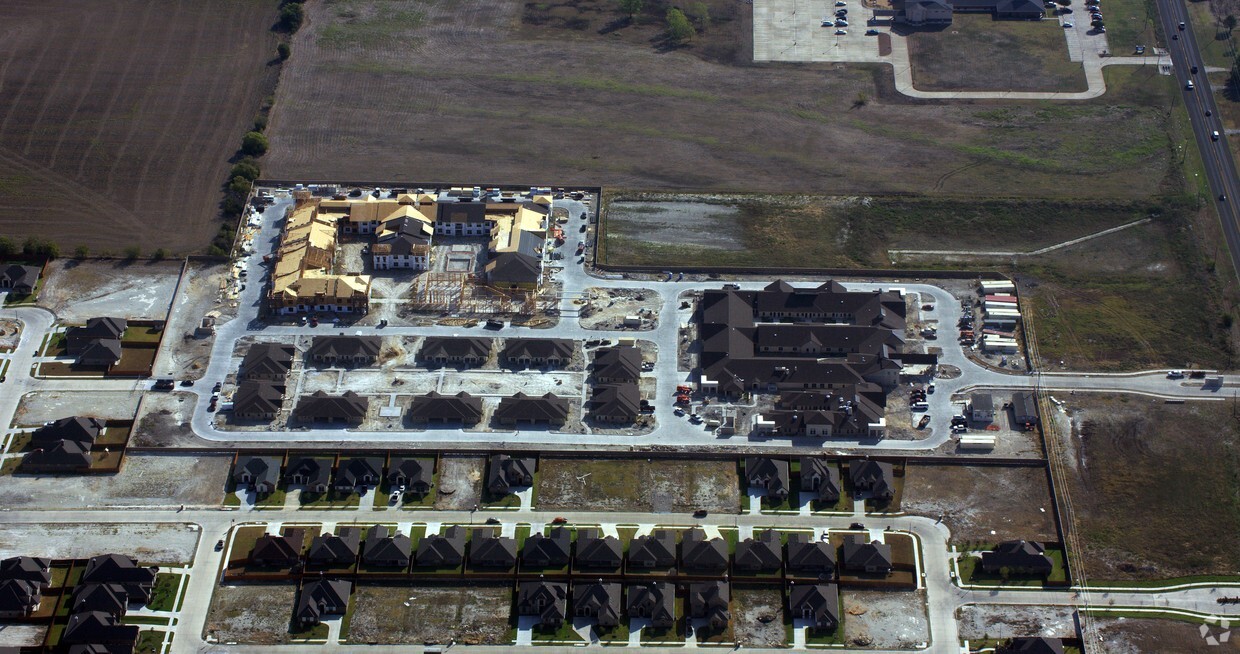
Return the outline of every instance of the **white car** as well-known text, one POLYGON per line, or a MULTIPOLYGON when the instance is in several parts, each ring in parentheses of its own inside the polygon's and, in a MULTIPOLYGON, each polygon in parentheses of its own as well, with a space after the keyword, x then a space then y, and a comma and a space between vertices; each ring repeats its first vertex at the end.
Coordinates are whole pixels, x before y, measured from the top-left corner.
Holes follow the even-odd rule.
POLYGON ((1073 23, 1069 21, 1070 22, 1064 22, 1063 25, 1064 28, 1073 28, 1074 24, 1073 23))
POLYGON ((846 2, 842 0, 837 0, 834 6, 838 7, 842 7, 846 6, 846 2))
POLYGON ((837 29, 834 34, 837 35, 846 35, 847 31, 843 29, 837 29))
POLYGON ((845 20, 841 19, 840 20, 836 20, 834 24, 836 28, 837 27, 847 27, 849 23, 845 20))

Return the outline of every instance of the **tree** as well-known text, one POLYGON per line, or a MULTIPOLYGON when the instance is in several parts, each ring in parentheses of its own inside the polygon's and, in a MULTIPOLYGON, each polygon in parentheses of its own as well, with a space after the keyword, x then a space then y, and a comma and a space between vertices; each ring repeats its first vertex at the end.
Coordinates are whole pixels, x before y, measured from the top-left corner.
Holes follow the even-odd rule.
POLYGON ((0 256, 7 257, 17 253, 17 248, 16 244, 11 238, 0 236, 0 256))
POLYGON ((52 259, 56 258, 59 254, 58 246, 53 242, 46 240, 30 237, 23 243, 22 252, 25 256, 52 259))
POLYGON ((697 24, 699 32, 705 32, 710 23, 709 7, 701 1, 690 3, 688 7, 688 16, 692 18, 697 24))
POLYGON ((269 148, 269 143, 266 137, 262 132, 252 131, 245 134, 243 138, 241 150, 244 154, 257 157, 266 153, 269 148))
POLYGON ((277 52, 278 58, 282 61, 288 60, 291 55, 291 49, 288 43, 280 43, 277 47, 277 52))
POLYGON ((667 36, 673 43, 681 43, 690 38, 694 35, 695 31, 691 23, 681 10, 673 7, 668 9, 666 14, 667 32, 667 36))
POLYGON ((74 251, 74 257, 77 259, 85 259, 89 254, 89 248, 84 245, 78 245, 74 251))
POLYGON ((130 246, 124 249, 126 260, 130 261, 135 260, 141 256, 141 251, 140 247, 136 246, 130 246))
POLYGON ((297 31, 304 21, 304 9, 300 2, 292 2, 284 5, 280 10, 279 28, 287 32, 292 33, 297 31))
POLYGON ((229 174, 230 178, 241 177, 251 181, 258 179, 261 175, 261 169, 253 158, 247 157, 234 164, 229 174))
POLYGON ((641 12, 644 6, 644 0, 618 0, 620 10, 627 14, 632 21, 635 16, 641 12))

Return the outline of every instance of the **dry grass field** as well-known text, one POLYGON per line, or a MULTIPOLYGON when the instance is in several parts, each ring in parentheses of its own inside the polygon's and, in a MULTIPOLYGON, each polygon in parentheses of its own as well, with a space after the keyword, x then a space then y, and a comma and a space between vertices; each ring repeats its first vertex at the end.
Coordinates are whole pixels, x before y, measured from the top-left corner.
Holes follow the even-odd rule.
POLYGON ((1074 426, 1068 465, 1079 536, 1084 544, 1083 561, 1091 581, 1111 579, 1158 579, 1191 575, 1234 574, 1240 562, 1240 549, 1233 535, 1240 529, 1236 450, 1240 428, 1231 402, 1201 402, 1170 406, 1143 396, 1076 396, 1069 402, 1074 426))
POLYGON ((909 40, 915 87, 924 90, 1084 91, 1088 88, 1082 64, 1070 62, 1063 28, 1055 19, 1038 22, 1026 21, 996 20, 985 14, 960 14, 953 17, 952 25, 943 29, 913 32, 909 40))
POLYGON ((722 18, 688 48, 668 49, 652 23, 616 27, 597 2, 584 0, 526 4, 518 0, 432 0, 414 5, 390 0, 326 0, 309 3, 310 21, 293 39, 293 56, 282 76, 270 132, 273 148, 265 167, 268 177, 575 184, 628 188, 837 193, 916 193, 1018 196, 1145 197, 1180 179, 1169 154, 1167 129, 1168 85, 1154 74, 1121 76, 1104 99, 1083 104, 987 104, 915 102, 893 92, 890 69, 855 65, 754 65, 750 59, 748 6, 718 11, 722 18))
POLYGON ((260 0, 72 0, 61 2, 6 0, 0 30, 0 83, 5 100, 0 105, 0 232, 19 241, 32 234, 57 240, 65 253, 82 244, 95 253, 120 251, 135 244, 150 252, 160 247, 179 252, 200 250, 217 230, 218 204, 229 161, 264 98, 274 86, 277 67, 268 65, 275 52, 275 39, 269 31, 276 18, 276 2, 260 0))
POLYGON ((989 543, 1018 539, 1054 542, 1058 540, 1053 518, 1053 511, 1045 468, 1038 467, 953 466, 909 465, 906 469, 901 508, 908 513, 942 519, 950 529, 952 543, 975 542, 989 543))

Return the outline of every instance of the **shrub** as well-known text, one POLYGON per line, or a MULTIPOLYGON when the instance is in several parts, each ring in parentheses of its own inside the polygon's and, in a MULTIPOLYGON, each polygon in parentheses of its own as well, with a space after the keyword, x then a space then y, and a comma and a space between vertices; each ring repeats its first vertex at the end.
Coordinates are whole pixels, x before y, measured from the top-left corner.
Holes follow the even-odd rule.
POLYGON ((130 246, 125 248, 124 252, 126 260, 131 261, 135 260, 141 256, 141 251, 140 247, 136 246, 130 246))
POLYGON ((695 32, 694 28, 688 19, 682 11, 673 7, 666 12, 667 36, 673 43, 681 43, 693 36, 695 32))
POLYGON ((36 257, 50 259, 56 258, 59 254, 58 246, 55 243, 48 240, 30 237, 23 243, 22 250, 23 255, 30 257, 36 257))
POLYGON ((252 131, 245 134, 243 138, 241 150, 245 155, 257 157, 266 153, 269 148, 269 143, 266 136, 262 133, 257 131, 252 131))
POLYGON ((304 20, 304 7, 298 2, 291 2, 280 8, 279 28, 286 32, 293 33, 299 29, 304 20))
POLYGON ((159 248, 154 252, 152 256, 152 260, 156 261, 160 261, 166 258, 168 253, 164 248, 159 248))
POLYGON ((285 61, 289 59, 291 55, 291 47, 286 43, 280 43, 277 47, 277 53, 278 57, 281 61, 285 61))
POLYGON ((74 257, 77 259, 85 259, 89 254, 89 248, 84 245, 77 245, 74 251, 74 257))
POLYGON ((5 257, 13 255, 17 252, 17 247, 14 241, 7 237, 0 237, 0 255, 5 257))
POLYGON ((257 179, 261 176, 261 170, 257 162, 253 158, 247 157, 235 163, 229 174, 229 179, 243 178, 249 181, 253 181, 257 179))

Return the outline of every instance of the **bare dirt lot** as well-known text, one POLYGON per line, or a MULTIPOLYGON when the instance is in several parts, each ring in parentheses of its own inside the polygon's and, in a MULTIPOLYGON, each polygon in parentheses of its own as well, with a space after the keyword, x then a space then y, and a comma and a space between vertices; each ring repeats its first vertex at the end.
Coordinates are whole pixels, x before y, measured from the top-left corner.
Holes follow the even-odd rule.
MULTIPOLYGON (((1240 648, 1235 639, 1234 629, 1227 644, 1215 647, 1206 644, 1199 631, 1199 626, 1192 623, 1170 620, 1136 619, 1110 619, 1095 620, 1103 639, 1102 647, 1109 654, 1143 654, 1151 652, 1189 652, 1210 651, 1233 652, 1240 648)), ((1215 627, 1211 632, 1216 638, 1227 630, 1215 627)))
POLYGON ((83 558, 115 552, 123 552, 138 558, 140 562, 157 565, 187 564, 191 562, 199 539, 199 532, 195 524, 129 524, 95 523, 91 524, 10 524, 0 531, 0 559, 20 555, 53 558, 83 558))
POLYGON ((612 330, 617 329, 652 330, 657 326, 658 316, 661 305, 661 296, 654 292, 646 289, 617 289, 589 288, 584 291, 585 302, 580 309, 580 323, 583 328, 612 330), (626 320, 632 316, 638 319, 636 324, 630 325, 626 320))
POLYGON ((1057 541, 1046 472, 1042 467, 954 466, 908 465, 906 469, 901 507, 908 513, 942 519, 951 530, 952 542, 979 541, 988 543, 1014 539, 1057 541))
POLYGON ((509 586, 473 585, 464 587, 413 585, 392 586, 358 585, 352 600, 355 605, 348 635, 348 642, 361 643, 396 644, 445 643, 452 641, 469 645, 506 645, 512 590, 509 586))
POLYGON ((687 512, 699 509, 734 513, 739 511, 740 497, 738 471, 732 461, 596 460, 545 458, 540 461, 538 507, 544 510, 577 509, 588 507, 608 511, 687 512))
POLYGON ((1003 638, 1017 636, 1040 636, 1060 638, 1075 638, 1074 607, 1048 606, 981 605, 967 605, 958 610, 958 621, 961 639, 1003 638))
POLYGON ((1238 428, 1230 402, 1203 402, 1173 405, 1135 396, 1076 396, 1068 401, 1074 429, 1066 460, 1086 572, 1091 580, 1118 579, 1151 579, 1203 574, 1233 574, 1240 565, 1240 552, 1233 534, 1240 532, 1240 493, 1236 476, 1238 428))
POLYGON ((194 435, 190 422, 198 397, 189 393, 174 392, 172 393, 148 393, 142 402, 141 413, 137 416, 130 443, 136 446, 183 446, 202 442, 194 435))
POLYGON ((929 641, 929 625, 926 613, 924 591, 861 591, 843 590, 841 594, 846 645, 880 649, 890 648, 899 649, 909 648, 929 641))
POLYGON ((161 507, 218 505, 224 484, 231 465, 232 455, 146 454, 128 454, 119 473, 105 476, 37 476, 20 474, 7 477, 0 489, 0 505, 25 509, 43 508, 52 509, 110 506, 150 506, 161 507))
POLYGON ((296 588, 291 584, 248 584, 237 586, 223 586, 216 588, 206 622, 205 634, 217 642, 265 645, 273 645, 289 642, 288 628, 294 607, 296 588))
POLYGON ((141 392, 89 391, 62 392, 58 391, 37 391, 23 396, 13 419, 14 424, 27 425, 40 425, 47 422, 70 416, 78 415, 109 419, 128 419, 133 418, 141 396, 141 392))
POLYGON ((165 337, 152 376, 169 376, 199 378, 207 366, 211 348, 214 342, 214 336, 194 337, 195 330, 199 327, 204 316, 213 311, 220 312, 224 308, 219 305, 221 284, 227 277, 229 270, 225 265, 208 266, 191 262, 170 312, 165 337))
POLYGON ((0 122, 0 233, 21 239, 31 235, 59 241, 64 255, 83 244, 94 253, 119 252, 134 244, 150 253, 161 246, 176 251, 200 251, 216 231, 221 190, 231 157, 275 81, 277 67, 266 65, 275 55, 275 40, 269 29, 276 19, 276 4, 230 0, 177 0, 155 4, 141 0, 102 0, 95 2, 49 3, 38 0, 5 1, 5 52, 0 57, 0 84, 7 98, 0 122))
POLYGON ((782 593, 778 590, 762 590, 747 588, 734 588, 732 592, 732 609, 734 613, 734 637, 737 645, 744 647, 781 647, 785 645, 786 637, 783 620, 784 612, 782 593))
POLYGON ((104 316, 132 319, 166 319, 181 267, 181 262, 137 262, 56 260, 50 264, 47 280, 39 296, 39 303, 55 311, 62 322, 83 322, 91 317, 104 316))
MULTIPOLYGON (((427 1, 413 8, 388 0, 309 3, 309 25, 298 33, 278 92, 265 171, 279 178, 484 180, 495 183, 528 183, 532 179, 623 188, 855 193, 917 192, 980 195, 1146 196, 1171 169, 1165 113, 1117 91, 1096 102, 1073 105, 1074 120, 1043 120, 1036 129, 1003 129, 974 115, 995 109, 990 105, 919 103, 896 94, 888 67, 857 65, 752 65, 750 5, 711 0, 711 24, 687 48, 670 47, 661 37, 659 3, 646 3, 648 15, 631 27, 611 1, 529 3, 518 0, 427 1), (1013 167, 1019 168, 1022 184, 1006 183, 1013 167), (1140 147, 1149 136, 1164 150, 1140 147)), ((1015 105, 1019 114, 1041 110, 1030 105, 1015 105)))
POLYGON ((471 509, 480 503, 482 491, 482 477, 485 472, 486 460, 480 457, 454 456, 441 457, 439 464, 438 493, 435 502, 435 508, 439 510, 464 510, 471 509))

